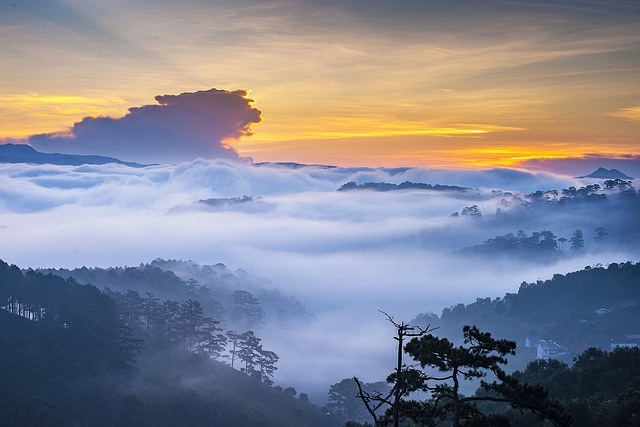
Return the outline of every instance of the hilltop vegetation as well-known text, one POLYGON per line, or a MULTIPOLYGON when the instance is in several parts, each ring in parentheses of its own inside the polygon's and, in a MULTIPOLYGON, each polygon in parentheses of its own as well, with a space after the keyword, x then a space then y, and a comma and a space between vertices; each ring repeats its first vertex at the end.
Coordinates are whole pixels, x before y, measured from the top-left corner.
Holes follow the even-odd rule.
MULTIPOLYGON (((337 426, 350 419, 366 420, 349 380, 344 380, 331 386, 328 406, 321 411, 309 402, 307 396, 290 387, 272 386, 271 377, 277 368, 278 356, 263 346, 258 332, 224 327, 265 327, 263 306, 250 291, 231 291, 230 283, 251 283, 256 295, 268 295, 264 300, 291 304, 291 299, 267 291, 244 273, 231 273, 223 266, 202 266, 188 262, 159 260, 136 268, 80 269, 69 273, 115 285, 101 290, 90 284, 81 284, 72 278, 0 264, 0 345, 4 350, 0 356, 0 422, 4 425, 46 424, 121 425, 161 426, 187 422, 191 425, 209 425, 213 419, 223 425, 246 426, 337 426), (219 278, 218 289, 228 289, 231 303, 224 306, 212 297, 217 293, 194 278, 215 277, 219 278), (128 288, 153 289, 159 294, 180 297, 179 301, 128 288)), ((632 369, 638 349, 603 352, 613 340, 621 341, 640 334, 640 263, 625 263, 591 267, 536 283, 522 283, 518 292, 499 298, 479 298, 473 303, 446 307, 439 316, 426 312, 410 323, 436 329, 436 342, 460 342, 462 325, 473 325, 498 337, 516 341, 518 350, 507 366, 521 383, 539 383, 549 390, 549 397, 562 403, 581 425, 614 425, 621 420, 631 420, 640 400, 635 392, 638 373, 632 369), (569 350, 562 360, 534 361, 535 349, 523 347, 525 337, 559 342, 569 350)), ((518 425, 539 425, 537 419, 494 406, 489 402, 477 406, 484 413, 495 413, 518 425)), ((367 390, 386 393, 391 386, 382 382, 362 385, 367 390)), ((274 318, 272 326, 287 320, 274 318)))
POLYGON ((74 279, 80 283, 89 283, 99 287, 121 292, 134 291, 142 298, 148 293, 159 300, 172 300, 180 303, 192 299, 200 302, 206 315, 214 317, 228 327, 258 330, 266 324, 284 324, 295 321, 303 321, 309 317, 309 313, 299 300, 293 297, 284 295, 272 288, 269 282, 253 277, 241 270, 233 272, 223 264, 203 265, 190 261, 156 259, 152 262, 134 267, 89 268, 85 267, 73 269, 48 269, 40 271, 74 279), (247 324, 248 316, 255 319, 247 324), (244 309, 239 308, 244 304, 244 309))
POLYGON ((30 270, 24 271, 0 261, 0 380, 0 424, 10 426, 37 425, 57 426, 80 425, 125 425, 148 426, 200 425, 269 426, 336 426, 336 421, 310 404, 304 392, 297 398, 295 388, 270 387, 268 369, 258 357, 268 353, 253 334, 252 346, 234 346, 229 353, 243 363, 243 372, 214 359, 224 349, 218 346, 213 353, 203 344, 211 344, 206 334, 221 331, 216 320, 203 317, 197 300, 188 300, 181 304, 158 304, 155 311, 145 311, 145 306, 130 305, 138 292, 101 291, 93 285, 82 285, 73 279, 30 270), (176 309, 172 316, 166 317, 172 308, 176 309))
POLYGON ((553 419, 553 425, 600 426, 638 425, 640 410, 640 300, 640 263, 627 262, 586 268, 566 275, 556 274, 549 280, 521 284, 518 294, 508 294, 501 298, 479 298, 472 304, 460 304, 444 309, 440 316, 430 313, 422 314, 408 324, 392 322, 398 331, 396 341, 402 343, 402 333, 406 338, 403 355, 419 361, 423 371, 416 371, 417 365, 398 360, 398 368, 386 378, 388 383, 362 384, 362 399, 352 392, 359 387, 354 379, 345 379, 332 385, 329 391, 330 409, 342 417, 353 421, 350 426, 364 426, 372 418, 363 410, 365 403, 372 407, 384 403, 376 413, 376 418, 390 420, 398 410, 402 426, 414 426, 415 419, 433 426, 450 426, 454 417, 467 418, 474 425, 548 426, 542 418, 553 419), (493 376, 485 377, 481 370, 493 365, 479 363, 485 352, 501 348, 484 345, 481 338, 469 339, 469 330, 491 341, 491 336, 506 338, 495 342, 506 346, 498 359, 512 374, 496 369, 493 376), (538 342, 557 341, 566 347, 567 354, 536 360, 536 348, 525 348, 525 337, 538 342), (459 382, 477 377, 480 387, 473 393, 471 389, 462 390, 454 379, 457 374, 459 382), (401 401, 393 401, 393 390, 402 386, 401 401), (480 368, 463 370, 462 366, 478 361, 480 368), (420 390, 428 390, 433 394, 425 400, 424 395, 411 394, 420 390), (612 349, 611 343, 623 343, 626 347, 612 349), (478 329, 492 332, 485 336, 478 329))
MULTIPOLYGON (((514 373, 514 377, 523 382, 540 385, 548 389, 550 396, 563 402, 575 420, 574 425, 582 427, 621 426, 637 426, 640 422, 640 348, 619 348, 609 352, 591 347, 576 357, 572 366, 557 360, 537 360, 529 364, 525 370, 514 373)), ((509 414, 514 426, 537 425, 533 420, 511 410, 509 414)))
POLYGON ((640 335, 640 263, 613 263, 606 267, 601 266, 587 267, 583 270, 566 274, 555 274, 551 279, 532 283, 523 282, 517 292, 494 298, 489 297, 479 298, 474 302, 466 305, 461 303, 444 309, 439 316, 432 313, 426 313, 417 317, 414 322, 419 325, 439 326, 438 335, 458 338, 460 328, 467 324, 477 325, 480 329, 490 331, 495 335, 515 341, 519 348, 517 357, 510 364, 512 368, 523 368, 535 355, 535 349, 524 349, 525 338, 555 341, 568 348, 568 354, 564 357, 568 361, 590 347, 607 348, 613 342, 625 342, 628 335, 640 335), (606 309, 605 314, 597 314, 598 309, 606 309))
POLYGON ((397 184, 381 182, 370 182, 362 184, 358 184, 352 181, 342 185, 337 191, 369 190, 378 191, 383 191, 410 190, 415 189, 420 190, 443 191, 468 192, 472 191, 472 189, 453 185, 448 185, 436 184, 434 185, 426 183, 418 183, 407 181, 397 184))

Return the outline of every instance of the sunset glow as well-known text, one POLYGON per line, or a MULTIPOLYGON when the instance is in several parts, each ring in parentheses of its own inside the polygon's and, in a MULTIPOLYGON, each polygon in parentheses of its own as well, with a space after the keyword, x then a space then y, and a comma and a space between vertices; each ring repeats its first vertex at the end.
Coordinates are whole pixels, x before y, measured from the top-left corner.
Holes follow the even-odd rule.
POLYGON ((575 2, 568 6, 545 1, 522 3, 495 0, 481 5, 468 1, 455 5, 444 2, 331 2, 320 4, 304 0, 235 3, 226 1, 148 7, 149 1, 127 4, 67 0, 39 6, 6 2, 0 3, 1 54, 3 63, 0 72, 0 139, 26 139, 35 134, 65 132, 86 117, 123 117, 129 108, 153 104, 154 96, 212 89, 233 90, 249 87, 263 121, 250 127, 253 135, 224 141, 255 161, 293 161, 310 163, 468 167, 515 166, 523 159, 572 157, 600 153, 604 156, 637 156, 640 145, 640 86, 636 78, 640 73, 640 19, 635 2, 575 2))
POLYGON ((640 244, 640 0, 0 0, 0 426, 218 426, 299 427, 493 425, 638 425, 640 369, 640 244))

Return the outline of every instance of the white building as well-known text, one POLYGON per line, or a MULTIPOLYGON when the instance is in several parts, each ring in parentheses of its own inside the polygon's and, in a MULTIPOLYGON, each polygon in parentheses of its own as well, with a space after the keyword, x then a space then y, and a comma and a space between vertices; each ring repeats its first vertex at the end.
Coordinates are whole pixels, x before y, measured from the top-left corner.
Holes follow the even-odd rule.
POLYGON ((628 343, 611 343, 610 346, 610 350, 614 350, 617 348, 637 348, 639 347, 637 343, 632 343, 626 342, 628 343))
POLYGON ((537 353, 536 358, 545 360, 558 358, 557 357, 563 355, 568 353, 567 347, 560 345, 553 341, 546 341, 542 340, 537 346, 537 353))

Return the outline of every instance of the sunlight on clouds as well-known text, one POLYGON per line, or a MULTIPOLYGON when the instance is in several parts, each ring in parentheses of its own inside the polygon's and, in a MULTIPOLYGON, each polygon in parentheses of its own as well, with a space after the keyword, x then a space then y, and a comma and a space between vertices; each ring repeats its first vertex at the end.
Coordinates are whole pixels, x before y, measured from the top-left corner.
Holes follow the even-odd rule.
POLYGON ((245 155, 255 155, 262 161, 293 161, 312 164, 318 163, 345 166, 383 166, 398 167, 409 166, 439 168, 469 168, 518 167, 529 159, 557 159, 571 157, 592 155, 598 153, 611 158, 622 158, 629 153, 637 152, 637 145, 632 141, 616 141, 618 147, 609 147, 597 138, 583 141, 578 145, 567 140, 523 139, 515 139, 522 132, 504 132, 502 137, 504 141, 491 139, 492 134, 439 136, 427 135, 411 135, 352 137, 325 139, 310 139, 283 141, 265 141, 261 139, 244 139, 234 144, 245 155), (275 150, 271 145, 281 146, 286 154, 273 155, 275 150))
POLYGON ((637 19, 620 6, 594 10, 531 2, 508 8, 502 1, 456 8, 441 4, 418 7, 414 4, 390 5, 381 9, 353 7, 358 2, 314 2, 283 0, 265 2, 199 1, 157 5, 149 0, 105 2, 72 0, 73 5, 101 29, 100 34, 82 27, 72 34, 50 26, 44 29, 32 24, 33 34, 27 38, 24 32, 5 30, 6 42, 0 41, 0 56, 7 56, 9 66, 0 72, 14 89, 0 91, 1 138, 61 131, 87 116, 121 117, 130 107, 144 103, 157 94, 202 90, 211 86, 230 90, 251 86, 265 119, 252 138, 232 142, 241 155, 255 156, 255 160, 287 160, 347 164, 353 160, 412 164, 451 165, 458 155, 457 165, 511 164, 516 159, 540 155, 546 157, 583 152, 585 141, 600 138, 591 152, 608 151, 619 153, 638 142, 636 124, 640 107, 616 108, 637 103, 638 39, 637 19), (484 141, 486 152, 464 152, 458 139, 484 141), (66 94, 108 93, 127 98, 126 104, 121 98, 51 96, 53 90, 66 94), (516 139, 513 153, 493 149, 512 142, 506 136, 516 139), (450 151, 432 141, 436 138, 447 139, 450 151), (419 143, 406 144, 407 137, 424 139, 419 143), (11 92, 42 92, 38 95, 15 95, 11 92), (371 138, 386 138, 386 142, 371 142, 371 138), (564 151, 567 140, 574 151, 564 151), (552 148, 554 138, 563 142, 552 148))
POLYGON ((492 132, 525 130, 522 128, 493 125, 474 124, 445 127, 434 126, 427 123, 392 123, 364 121, 354 118, 341 118, 324 119, 320 122, 321 126, 310 124, 308 129, 270 129, 265 132, 260 132, 260 139, 267 142, 276 141, 285 141, 307 139, 330 139, 354 137, 385 136, 391 137, 405 135, 452 136, 481 135, 492 132), (268 134, 269 130, 273 132, 268 134))
POLYGON ((640 105, 636 106, 624 108, 621 108, 617 111, 609 113, 608 115, 614 117, 621 118, 634 121, 640 121, 640 105))
POLYGON ((20 138, 39 133, 52 132, 58 132, 70 126, 76 121, 88 116, 94 116, 117 115, 126 110, 126 104, 123 99, 115 96, 109 97, 93 98, 75 95, 62 95, 30 93, 0 97, 0 116, 4 125, 0 131, 0 138, 20 138))

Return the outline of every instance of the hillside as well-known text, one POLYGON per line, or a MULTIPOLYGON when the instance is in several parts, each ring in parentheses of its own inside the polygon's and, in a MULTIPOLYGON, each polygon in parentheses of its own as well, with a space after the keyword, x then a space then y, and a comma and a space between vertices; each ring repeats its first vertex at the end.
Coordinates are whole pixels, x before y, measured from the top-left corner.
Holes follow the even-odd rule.
POLYGON ((489 297, 481 298, 470 304, 460 304, 444 309, 439 316, 429 313, 419 315, 413 322, 419 325, 429 324, 439 327, 437 335, 458 338, 463 325, 476 325, 482 330, 490 331, 495 336, 512 340, 518 344, 517 354, 509 369, 521 369, 535 357, 535 348, 525 348, 525 339, 554 341, 567 348, 568 352, 562 359, 569 362, 576 356, 592 346, 608 350, 611 342, 627 342, 630 336, 640 336, 640 263, 627 262, 619 264, 613 263, 606 267, 600 266, 590 267, 565 275, 557 274, 548 280, 521 284, 517 293, 509 293, 501 297, 493 298, 489 297))
POLYGON ((232 271, 222 264, 210 265, 203 265, 190 261, 156 259, 150 263, 132 267, 90 268, 84 267, 70 270, 66 269, 48 269, 40 271, 74 279, 81 283, 90 283, 101 288, 124 292, 131 289, 143 297, 147 292, 162 300, 170 299, 182 302, 192 298, 200 301, 206 314, 210 315, 221 321, 228 327, 237 327, 233 314, 238 305, 233 297, 239 293, 248 293, 250 297, 255 299, 256 308, 264 313, 259 322, 250 326, 256 330, 270 323, 280 324, 292 321, 303 321, 310 316, 306 309, 297 299, 285 295, 274 289, 268 281, 254 277, 241 270, 232 271))
POLYGON ((632 180, 633 178, 625 174, 617 169, 607 169, 600 166, 598 169, 591 173, 587 175, 578 177, 579 178, 594 178, 609 179, 613 179, 632 180))
POLYGON ((77 166, 87 164, 101 165, 111 163, 121 164, 132 167, 143 167, 148 165, 137 164, 139 163, 121 161, 115 158, 95 155, 84 155, 51 153, 43 153, 36 150, 30 146, 25 144, 8 144, 0 144, 0 163, 18 163, 45 164, 64 165, 77 166))
MULTIPOLYGON (((160 426, 190 425, 195 426, 215 425, 292 427, 303 426, 331 427, 339 424, 310 403, 303 393, 296 399, 296 390, 273 387, 255 377, 253 368, 243 373, 200 352, 189 351, 187 342, 174 336, 174 344, 158 346, 139 338, 139 321, 126 325, 125 307, 121 307, 111 296, 92 285, 81 285, 74 280, 30 270, 24 271, 0 261, 0 401, 0 425, 12 426, 35 425, 60 426, 76 425, 91 426, 117 425, 160 426)), ((181 311, 178 317, 175 331, 184 334, 189 321, 181 311)))

